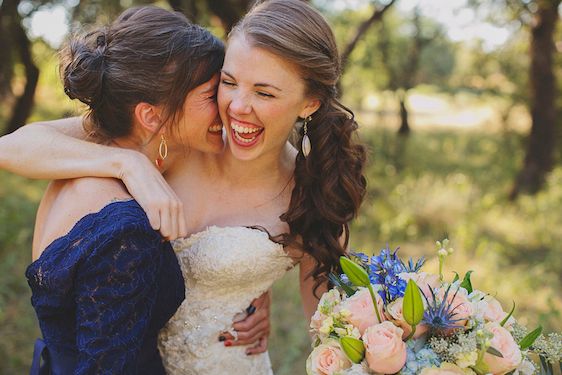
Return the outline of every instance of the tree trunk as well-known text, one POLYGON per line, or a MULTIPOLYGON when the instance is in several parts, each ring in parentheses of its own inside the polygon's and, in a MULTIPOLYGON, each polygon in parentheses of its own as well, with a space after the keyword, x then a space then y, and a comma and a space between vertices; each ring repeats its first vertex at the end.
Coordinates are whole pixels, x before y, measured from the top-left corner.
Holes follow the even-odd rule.
POLYGON ((199 10, 196 3, 196 0, 168 0, 170 7, 174 10, 182 13, 186 15, 189 20, 194 23, 198 23, 199 17, 199 10))
POLYGON ((39 70, 35 65, 31 53, 31 44, 23 27, 20 22, 13 24, 13 32, 20 59, 25 69, 26 81, 23 93, 16 100, 11 117, 7 124, 7 128, 5 130, 5 134, 11 133, 24 125, 32 110, 34 96, 37 85, 39 74, 39 70))
POLYGON ((405 101, 406 101, 407 91, 403 90, 405 91, 398 93, 399 102, 400 106, 400 114, 401 124, 397 134, 401 135, 406 136, 410 134, 410 129, 408 117, 408 112, 405 101))
POLYGON ((220 19, 226 34, 228 34, 234 26, 244 15, 254 2, 254 0, 223 0, 219 1, 215 0, 207 0, 207 5, 210 11, 220 19))
POLYGON ((535 15, 535 22, 531 29, 530 55, 531 59, 530 75, 531 91, 531 110, 532 126, 528 141, 523 168, 517 177, 509 198, 513 200, 521 193, 528 193, 533 194, 539 191, 544 183, 546 175, 552 168, 554 163, 556 110, 555 104, 556 92, 556 85, 553 62, 555 47, 553 39, 554 33, 558 19, 558 8, 560 0, 537 2, 538 8, 535 15))

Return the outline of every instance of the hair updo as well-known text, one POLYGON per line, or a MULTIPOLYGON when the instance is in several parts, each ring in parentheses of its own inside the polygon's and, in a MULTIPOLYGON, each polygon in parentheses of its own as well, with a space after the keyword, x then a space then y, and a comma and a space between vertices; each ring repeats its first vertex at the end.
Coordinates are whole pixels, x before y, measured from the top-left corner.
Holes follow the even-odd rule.
POLYGON ((191 23, 180 13, 152 6, 127 9, 110 25, 73 38, 61 52, 60 69, 65 92, 71 99, 78 99, 89 107, 85 125, 98 139, 107 140, 131 134, 134 107, 139 103, 144 102, 154 105, 164 105, 164 122, 174 122, 181 118, 184 102, 189 91, 209 80, 219 71, 224 59, 224 47, 222 42, 205 29, 191 23))
MULTIPOLYGON (((300 150, 298 154, 294 176, 295 184, 288 210, 280 218, 290 226, 290 234, 284 238, 293 245, 299 240, 301 248, 316 260, 316 266, 312 273, 318 286, 329 272, 339 270, 339 257, 345 253, 349 237, 349 222, 355 217, 366 192, 366 181, 363 172, 366 156, 365 148, 354 139, 358 128, 353 112, 338 101, 336 86, 341 74, 340 58, 332 30, 322 15, 302 0, 269 0, 256 5, 232 30, 230 37, 241 35, 253 46, 263 49, 293 64, 297 69, 305 83, 308 96, 319 99, 322 105, 313 115, 306 128, 313 148, 306 159, 300 150)), ((300 129, 298 146, 302 139, 304 130, 300 129)))

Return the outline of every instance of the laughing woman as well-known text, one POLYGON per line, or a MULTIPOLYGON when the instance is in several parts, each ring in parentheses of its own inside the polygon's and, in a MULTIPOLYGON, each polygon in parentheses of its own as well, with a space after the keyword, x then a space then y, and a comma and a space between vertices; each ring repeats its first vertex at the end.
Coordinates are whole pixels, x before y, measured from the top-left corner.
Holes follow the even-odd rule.
MULTIPOLYGON (((325 19, 307 3, 299 0, 268 0, 254 7, 231 32, 220 80, 218 103, 228 143, 223 153, 215 154, 196 152, 194 143, 188 157, 168 168, 165 176, 182 204, 168 191, 154 167, 134 167, 148 164, 145 157, 128 153, 125 158, 116 150, 93 145, 67 137, 62 132, 83 138, 74 118, 63 124, 57 122, 25 127, 6 140, 0 140, 0 166, 31 177, 64 177, 86 174, 105 175, 121 179, 146 210, 154 228, 160 228, 169 238, 189 234, 173 243, 186 281, 186 299, 160 334, 159 345, 167 372, 171 374, 272 374, 268 355, 247 356, 253 345, 250 334, 231 331, 237 339, 218 343, 217 336, 230 327, 251 300, 265 291, 292 266, 300 268, 300 289, 306 318, 310 319, 318 302, 317 296, 326 285, 326 275, 338 268, 340 256, 345 253, 349 238, 349 224, 357 212, 365 193, 366 183, 363 173, 365 150, 355 139, 357 128, 352 112, 338 101, 336 86, 341 72, 339 58, 333 34, 325 19), (25 150, 30 143, 47 151, 52 162, 46 163, 25 150), (296 148, 288 141, 295 129, 298 137, 296 148), (190 210, 185 217, 177 207, 182 205, 190 210)), ((268 337, 262 336, 257 346, 263 350, 268 337)))

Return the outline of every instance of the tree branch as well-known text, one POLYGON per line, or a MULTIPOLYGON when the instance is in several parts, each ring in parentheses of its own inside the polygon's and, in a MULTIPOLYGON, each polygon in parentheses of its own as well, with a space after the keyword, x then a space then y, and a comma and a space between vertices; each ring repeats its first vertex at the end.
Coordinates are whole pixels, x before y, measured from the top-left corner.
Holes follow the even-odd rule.
POLYGON ((341 55, 342 67, 342 73, 347 66, 348 59, 350 55, 356 46, 358 42, 363 36, 372 24, 381 20, 385 12, 394 4, 396 0, 392 0, 382 8, 378 9, 376 8, 371 17, 366 20, 361 24, 359 26, 353 38, 348 42, 343 51, 341 55))

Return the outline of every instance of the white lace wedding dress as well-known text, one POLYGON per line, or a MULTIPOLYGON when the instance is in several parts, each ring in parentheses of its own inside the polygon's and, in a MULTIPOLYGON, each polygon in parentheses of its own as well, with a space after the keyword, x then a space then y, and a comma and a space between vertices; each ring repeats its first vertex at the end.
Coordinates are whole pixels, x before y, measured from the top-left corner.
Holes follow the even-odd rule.
POLYGON ((267 353, 249 356, 245 354, 246 347, 233 346, 227 348, 218 339, 219 333, 230 330, 237 314, 243 313, 253 300, 264 292, 292 266, 291 260, 284 251, 282 246, 270 240, 267 233, 259 230, 243 227, 211 227, 206 230, 184 239, 176 240, 173 244, 181 266, 186 285, 186 299, 159 335, 159 347, 167 374, 212 375, 230 374, 261 375, 272 374, 270 361, 267 353))

